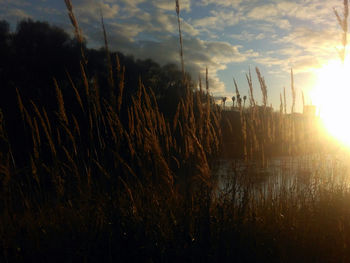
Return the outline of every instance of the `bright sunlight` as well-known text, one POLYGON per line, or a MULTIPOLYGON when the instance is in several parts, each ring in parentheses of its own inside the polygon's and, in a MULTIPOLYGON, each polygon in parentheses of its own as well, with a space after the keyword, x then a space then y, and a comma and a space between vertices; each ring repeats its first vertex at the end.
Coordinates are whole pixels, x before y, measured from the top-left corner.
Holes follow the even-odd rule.
POLYGON ((316 72, 318 80, 310 95, 314 103, 319 110, 320 116, 324 126, 329 133, 348 147, 350 147, 350 123, 348 120, 350 113, 350 59, 346 60, 343 64, 339 59, 330 61, 316 72))

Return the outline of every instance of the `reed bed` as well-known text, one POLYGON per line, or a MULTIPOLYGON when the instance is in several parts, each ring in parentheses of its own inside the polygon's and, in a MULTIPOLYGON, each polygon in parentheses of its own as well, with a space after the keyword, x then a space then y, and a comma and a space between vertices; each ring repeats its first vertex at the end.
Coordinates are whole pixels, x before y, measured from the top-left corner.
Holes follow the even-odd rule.
MULTIPOLYGON (((235 82, 238 110, 237 114, 228 113, 215 104, 209 93, 208 68, 205 79, 205 88, 193 89, 184 72, 180 19, 180 5, 176 0, 180 39, 183 80, 179 88, 181 93, 176 110, 171 117, 164 115, 151 88, 144 86, 140 78, 137 92, 130 96, 126 95, 124 77, 127 70, 117 58, 110 55, 102 14, 101 18, 105 44, 109 90, 108 97, 100 96, 99 81, 88 73, 88 58, 81 47, 81 81, 76 82, 66 73, 75 100, 67 100, 58 80, 53 80, 57 101, 56 109, 51 111, 32 101, 25 100, 17 90, 17 101, 24 144, 19 147, 9 137, 0 111, 0 262, 58 261, 113 262, 117 261, 180 262, 272 261, 281 262, 309 261, 328 262, 347 262, 350 256, 349 193, 348 182, 340 176, 347 174, 347 167, 334 162, 327 169, 322 166, 325 162, 325 153, 319 143, 322 138, 315 135, 315 119, 300 119, 286 113, 285 93, 279 113, 269 108, 267 86, 258 68, 256 72, 263 98, 262 106, 255 100, 251 71, 246 75, 249 87, 249 107, 242 104, 237 83, 235 82), (272 157, 283 155, 294 157, 317 155, 306 163, 301 160, 297 170, 279 166, 278 172, 285 175, 296 170, 295 177, 284 176, 280 181, 266 181, 272 174, 260 169, 268 166, 272 157), (220 188, 219 161, 222 157, 240 159, 231 162, 224 188, 220 188)), ((65 0, 77 40, 83 41, 82 33, 75 18, 71 1, 65 0)), ((292 114, 296 100, 293 94, 292 114)), ((293 75, 291 89, 294 94, 293 75)))
POLYGON ((259 69, 256 67, 256 75, 259 83, 262 96, 262 104, 254 99, 254 90, 251 71, 246 75, 249 91, 249 105, 245 106, 242 101, 238 85, 234 79, 235 92, 237 99, 237 104, 230 109, 222 111, 221 115, 222 139, 221 156, 225 158, 238 158, 243 159, 248 163, 252 161, 258 161, 262 167, 267 167, 270 158, 281 156, 299 156, 317 153, 332 153, 329 140, 321 128, 321 121, 319 117, 315 115, 310 115, 294 112, 296 100, 296 92, 294 86, 294 78, 292 69, 291 71, 291 91, 292 103, 290 113, 287 113, 286 90, 284 89, 283 100, 281 93, 280 108, 279 112, 275 111, 268 103, 267 87, 259 69))

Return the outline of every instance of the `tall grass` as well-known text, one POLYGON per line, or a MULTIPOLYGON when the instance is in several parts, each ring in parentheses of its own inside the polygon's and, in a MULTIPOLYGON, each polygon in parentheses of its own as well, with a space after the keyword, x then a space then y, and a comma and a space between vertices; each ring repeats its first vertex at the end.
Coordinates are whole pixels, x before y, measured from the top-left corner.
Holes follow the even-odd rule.
MULTIPOLYGON (((6 133, 6 126, 0 113, 0 208, 0 260, 4 262, 53 261, 104 261, 108 262, 121 261, 129 262, 138 261, 168 262, 189 261, 275 261, 279 262, 312 261, 348 261, 350 240, 348 199, 349 193, 346 182, 339 184, 339 178, 346 168, 333 162, 330 169, 322 166, 323 158, 304 161, 301 157, 296 176, 285 177, 278 185, 275 181, 256 182, 269 179, 268 174, 260 173, 254 164, 256 160, 265 168, 275 154, 302 155, 310 151, 320 153, 316 139, 311 138, 313 122, 301 121, 286 113, 286 94, 281 102, 280 112, 273 112, 268 105, 267 86, 258 68, 256 72, 263 98, 262 106, 255 100, 251 71, 246 76, 249 87, 249 107, 244 107, 237 84, 234 80, 239 115, 220 110, 209 94, 208 68, 205 77, 206 89, 192 90, 187 80, 182 82, 183 95, 180 99, 175 114, 169 119, 160 110, 155 93, 140 80, 136 94, 126 99, 124 75, 126 68, 110 54, 104 22, 101 14, 107 61, 108 83, 110 89, 109 98, 100 97, 98 80, 89 76, 86 57, 82 48, 81 82, 76 83, 67 75, 75 99, 67 101, 58 81, 53 80, 53 87, 56 91, 57 105, 54 113, 31 101, 26 101, 19 92, 17 101, 22 123, 25 144, 19 149, 14 149, 6 133), (232 161, 224 189, 219 188, 220 179, 215 172, 217 160, 226 154, 232 158, 236 152, 246 162, 232 161), (229 140, 236 143, 231 150, 224 147, 229 140), (23 160, 16 160, 14 156, 22 156, 23 160)), ((83 41, 82 34, 74 15, 72 2, 65 0, 77 39, 83 41)), ((294 169, 287 169, 282 165, 279 170, 288 175, 294 169)), ((178 22, 181 8, 176 0, 178 22)), ((182 51, 181 31, 179 22, 180 46, 182 51)), ((183 58, 181 54, 182 71, 184 72, 183 58)), ((292 113, 294 108, 295 98, 293 94, 292 113)))
POLYGON ((337 52, 339 52, 339 56, 343 63, 345 61, 346 53, 347 42, 348 26, 349 9, 347 0, 344 0, 343 5, 344 3, 343 18, 341 18, 337 10, 335 9, 334 8, 334 13, 337 19, 338 23, 342 30, 342 49, 337 52))
POLYGON ((320 130, 320 119, 316 116, 309 116, 295 112, 296 98, 296 91, 294 85, 294 81, 293 70, 291 70, 291 93, 292 103, 290 113, 287 113, 286 90, 280 96, 280 110, 278 112, 268 105, 268 93, 265 81, 258 68, 256 68, 256 74, 260 88, 262 99, 261 103, 255 100, 252 76, 250 70, 246 77, 248 86, 249 104, 248 108, 243 106, 241 96, 237 82, 233 79, 237 100, 236 107, 229 111, 222 111, 223 142, 221 154, 227 158, 242 158, 247 162, 258 161, 262 167, 266 167, 269 161, 272 157, 289 156, 299 156, 312 153, 320 153, 321 149, 328 143, 326 136, 320 130))
MULTIPOLYGON (((57 100, 57 112, 53 115, 33 102, 25 103, 18 91, 18 102, 23 124, 23 135, 27 144, 17 151, 22 151, 25 157, 24 164, 18 167, 11 161, 11 143, 6 137, 6 132, 1 133, 5 147, 1 155, 2 163, 1 170, 3 175, 1 196, 3 212, 3 223, 9 226, 0 230, 3 240, 2 255, 4 260, 28 260, 30 250, 35 255, 48 255, 50 249, 65 249, 58 239, 45 236, 48 230, 55 234, 63 226, 67 227, 61 238, 69 238, 69 233, 88 234, 90 238, 113 225, 118 227, 146 220, 153 224, 159 213, 163 218, 162 209, 170 216, 176 217, 186 236, 190 236, 194 224, 192 216, 194 208, 192 204, 196 192, 205 189, 209 193, 211 185, 210 168, 210 160, 218 153, 220 141, 220 115, 209 94, 209 86, 205 91, 192 91, 186 86, 184 97, 180 100, 174 119, 166 119, 158 107, 156 96, 151 89, 145 87, 140 80, 138 90, 128 103, 124 103, 123 93, 125 69, 116 57, 117 68, 113 70, 104 23, 101 16, 108 65, 110 92, 110 98, 100 98, 97 81, 91 81, 86 69, 87 61, 82 48, 81 77, 82 86, 77 86, 68 75, 76 99, 72 103, 79 105, 76 112, 67 111, 65 97, 57 81, 53 79, 53 85, 56 90, 57 100), (25 230, 22 237, 25 245, 19 244, 17 238, 12 239, 11 234, 18 225, 25 230), (81 222, 84 226, 75 232, 75 222, 81 222), (43 246, 47 240, 53 247, 45 251, 43 246), (183 219, 183 213, 189 217, 183 219), (33 221, 38 215, 39 221, 33 221), (92 231, 85 232, 91 227, 92 231)), ((83 39, 82 34, 74 15, 72 2, 66 0, 66 4, 78 41, 82 43, 83 39)), ((121 238, 124 234, 120 232, 115 238, 121 238)), ((77 237, 81 245, 86 241, 77 237)), ((88 241, 88 246, 94 244, 88 241)))

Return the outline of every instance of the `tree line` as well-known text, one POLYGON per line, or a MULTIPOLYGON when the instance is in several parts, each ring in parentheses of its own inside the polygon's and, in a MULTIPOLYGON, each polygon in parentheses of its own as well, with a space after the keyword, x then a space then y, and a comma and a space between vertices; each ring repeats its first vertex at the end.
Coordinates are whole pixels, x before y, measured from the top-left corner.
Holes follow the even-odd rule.
MULTIPOLYGON (((68 110, 75 112, 74 100, 75 94, 71 87, 71 82, 81 87, 83 82, 80 65, 82 48, 87 59, 87 72, 89 81, 97 83, 100 97, 108 100, 109 93, 108 80, 108 61, 104 47, 97 49, 88 47, 86 40, 82 45, 61 28, 42 21, 34 21, 30 19, 19 21, 14 31, 10 31, 10 24, 5 20, 0 20, 0 80, 1 86, 0 107, 10 137, 21 144, 19 131, 20 119, 17 97, 19 93, 25 105, 33 102, 47 110, 49 115, 56 113, 57 101, 54 82, 56 80, 64 95, 68 110)), ((151 59, 140 60, 120 52, 110 52, 112 67, 116 68, 118 63, 125 68, 124 81, 124 101, 128 102, 138 89, 140 82, 152 89, 156 96, 160 109, 164 114, 166 118, 172 118, 176 111, 178 103, 184 92, 182 81, 182 73, 175 64, 160 65, 151 59)), ((189 81, 190 76, 186 76, 189 81)))
MULTIPOLYGON (((56 102, 53 77, 54 77, 63 89, 69 89, 69 77, 75 82, 81 81, 80 62, 80 44, 66 32, 62 29, 45 22, 28 19, 19 22, 14 32, 10 32, 10 23, 4 20, 0 21, 0 77, 1 89, 0 108, 9 116, 13 111, 13 105, 17 89, 26 100, 32 100, 36 103, 44 104, 45 107, 52 107, 56 102)), ((140 79, 145 86, 151 87, 159 100, 174 92, 181 82, 182 74, 176 65, 170 64, 162 66, 150 59, 140 60, 129 55, 125 55, 120 52, 110 52, 114 68, 118 56, 120 64, 125 67, 125 76, 126 96, 134 93, 137 89, 140 79)), ((88 63, 89 80, 96 79, 100 88, 101 96, 107 96, 107 87, 108 75, 106 57, 106 53, 103 47, 99 49, 88 48, 85 40, 83 47, 88 63)), ((167 102, 162 105, 169 105, 167 102)))

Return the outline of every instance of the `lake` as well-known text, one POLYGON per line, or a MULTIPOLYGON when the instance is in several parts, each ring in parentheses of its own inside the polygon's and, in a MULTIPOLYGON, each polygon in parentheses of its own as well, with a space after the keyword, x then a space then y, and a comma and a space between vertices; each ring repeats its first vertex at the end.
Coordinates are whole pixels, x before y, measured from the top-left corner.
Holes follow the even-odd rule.
POLYGON ((306 193, 311 195, 323 188, 349 188, 350 184, 350 155, 343 152, 338 154, 328 155, 323 155, 317 154, 305 156, 293 157, 280 157, 269 160, 267 168, 263 168, 256 162, 249 162, 248 164, 241 160, 220 159, 213 170, 216 181, 216 197, 223 197, 235 195, 234 198, 239 201, 242 199, 243 195, 249 193, 249 196, 254 199, 277 198, 281 195, 296 194, 306 193))

